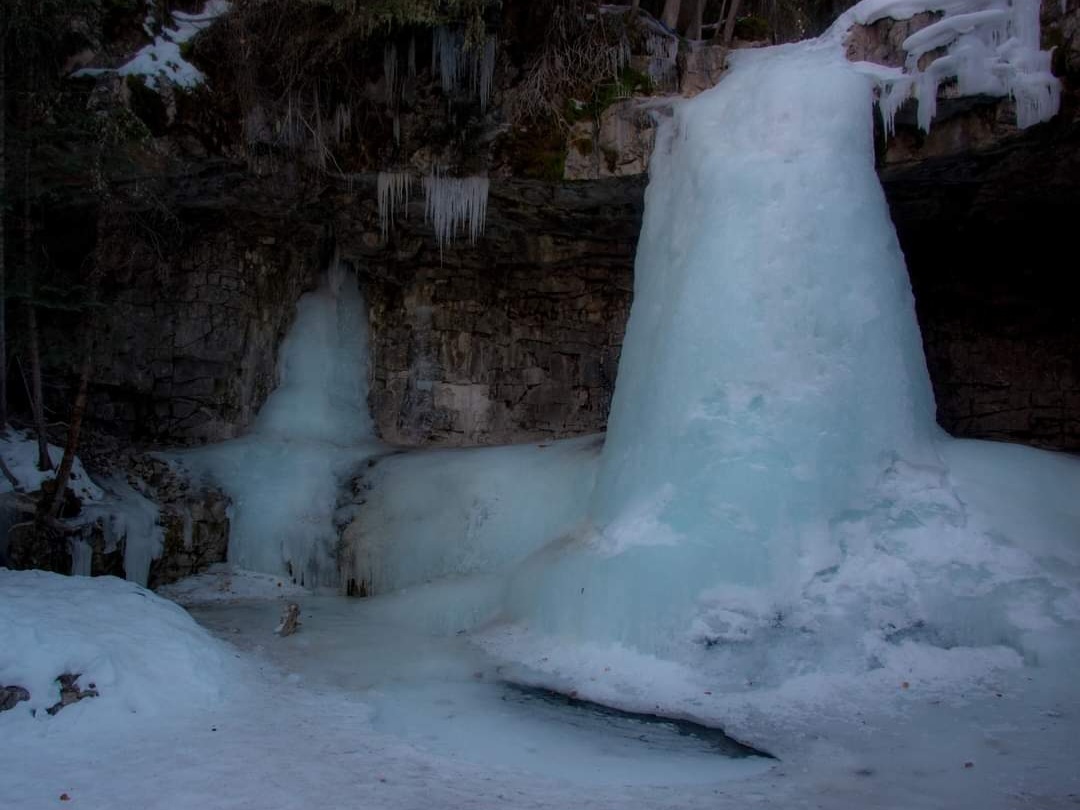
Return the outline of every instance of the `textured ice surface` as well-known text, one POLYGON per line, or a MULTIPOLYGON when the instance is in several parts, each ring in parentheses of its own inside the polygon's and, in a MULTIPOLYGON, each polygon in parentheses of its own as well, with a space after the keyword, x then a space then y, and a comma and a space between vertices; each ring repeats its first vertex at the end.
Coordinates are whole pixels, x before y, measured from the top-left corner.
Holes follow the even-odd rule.
POLYGON ((279 364, 280 384, 265 402, 250 433, 239 439, 177 455, 177 459, 196 474, 207 475, 232 497, 229 561, 237 567, 270 574, 287 575, 306 587, 333 587, 339 583, 336 555, 338 535, 332 520, 343 481, 378 447, 367 408, 368 372, 367 311, 354 274, 335 261, 319 289, 304 296, 297 305, 297 317, 282 346, 279 364))
POLYGON ((351 511, 354 519, 342 538, 349 550, 351 578, 366 594, 383 593, 448 576, 505 573, 548 542, 581 529, 595 478, 602 438, 597 436, 531 445, 406 453, 381 459, 363 477, 364 503, 351 511))
POLYGON ((155 589, 159 595, 187 607, 225 602, 249 600, 297 600, 311 596, 311 591, 300 587, 281 577, 238 569, 226 564, 214 564, 202 573, 155 589))

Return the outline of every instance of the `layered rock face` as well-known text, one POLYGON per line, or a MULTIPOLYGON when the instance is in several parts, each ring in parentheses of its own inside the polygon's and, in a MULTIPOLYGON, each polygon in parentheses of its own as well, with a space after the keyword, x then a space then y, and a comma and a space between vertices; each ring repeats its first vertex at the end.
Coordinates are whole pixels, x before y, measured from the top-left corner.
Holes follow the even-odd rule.
MULTIPOLYGON (((381 438, 402 445, 474 445, 565 437, 604 430, 632 291, 632 266, 643 201, 640 179, 591 184, 498 183, 490 193, 486 233, 474 247, 463 241, 440 252, 430 236, 397 229, 386 248, 359 250, 354 246, 372 242, 376 233, 338 228, 341 249, 365 274, 371 316, 372 412, 381 438)), ((413 221, 423 218, 419 209, 409 214, 413 221)))

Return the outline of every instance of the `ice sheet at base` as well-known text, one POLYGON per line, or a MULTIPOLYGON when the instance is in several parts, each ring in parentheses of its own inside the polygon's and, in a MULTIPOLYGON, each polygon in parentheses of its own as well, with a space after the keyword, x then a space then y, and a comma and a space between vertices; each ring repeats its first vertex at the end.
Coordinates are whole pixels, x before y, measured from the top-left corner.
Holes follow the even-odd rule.
MULTIPOLYGON (((429 617, 414 608, 414 588, 399 594, 360 600, 324 596, 305 598, 303 631, 278 643, 267 643, 266 633, 278 612, 278 602, 208 603, 191 608, 195 618, 243 648, 257 648, 286 673, 290 681, 314 692, 332 688, 361 693, 370 708, 374 730, 401 738, 422 751, 451 760, 484 766, 486 776, 510 787, 522 773, 537 774, 558 784, 595 785, 706 785, 753 777, 770 769, 774 761, 761 757, 730 758, 711 740, 684 734, 677 728, 554 703, 503 684, 498 670, 466 637, 452 632, 432 634, 429 617)), ((449 601, 468 601, 476 582, 459 580, 443 583, 440 596, 449 601)))

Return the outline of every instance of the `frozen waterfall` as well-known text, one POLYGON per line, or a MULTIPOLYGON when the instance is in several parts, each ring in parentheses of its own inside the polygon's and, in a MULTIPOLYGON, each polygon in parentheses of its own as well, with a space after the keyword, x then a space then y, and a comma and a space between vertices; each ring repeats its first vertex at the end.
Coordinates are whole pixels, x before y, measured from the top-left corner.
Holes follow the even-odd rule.
POLYGON ((318 289, 303 296, 297 305, 296 318, 280 350, 279 383, 262 408, 250 433, 238 439, 181 454, 178 460, 196 474, 207 476, 232 497, 229 562, 240 568, 287 576, 309 587, 336 587, 339 581, 337 558, 338 535, 332 519, 343 480, 366 458, 378 450, 367 405, 368 375, 367 310, 354 272, 335 258, 318 289))

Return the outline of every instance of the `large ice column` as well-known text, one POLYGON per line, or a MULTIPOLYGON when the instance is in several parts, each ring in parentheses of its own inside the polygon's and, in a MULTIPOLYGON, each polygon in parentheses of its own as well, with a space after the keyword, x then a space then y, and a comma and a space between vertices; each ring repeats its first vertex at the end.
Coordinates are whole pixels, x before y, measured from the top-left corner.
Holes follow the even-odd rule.
POLYGON ((635 269, 635 292, 592 512, 595 533, 591 540, 552 558, 534 561, 514 587, 514 612, 537 628, 603 641, 622 641, 656 652, 685 638, 702 591, 720 586, 748 589, 767 600, 795 589, 816 550, 829 543, 830 522, 862 504, 883 470, 896 460, 933 461, 934 406, 905 266, 873 164, 870 81, 849 68, 836 48, 803 46, 738 56, 736 68, 718 87, 677 108, 673 121, 664 125, 652 160, 645 216, 635 269))
MULTIPOLYGON (((821 515, 822 504, 841 508, 888 456, 914 454, 934 429, 934 406, 905 265, 874 168, 867 84, 826 50, 772 55, 741 68, 712 94, 681 108, 656 153, 636 269, 635 299, 622 356, 594 513, 598 525, 608 525, 642 503, 663 501, 662 520, 675 534, 709 532, 711 543, 746 545, 748 532, 767 538, 786 522, 800 524, 821 515)), ((729 577, 755 581, 769 573, 764 556, 735 553, 729 577)))
POLYGON ((299 300, 295 320, 282 346, 279 361, 280 383, 261 409, 251 433, 241 438, 181 455, 181 461, 195 472, 207 475, 233 498, 228 561, 240 568, 287 576, 308 587, 333 587, 339 583, 337 556, 338 535, 332 519, 343 483, 362 460, 378 449, 367 404, 368 382, 367 310, 354 273, 335 260, 320 288, 299 300))

